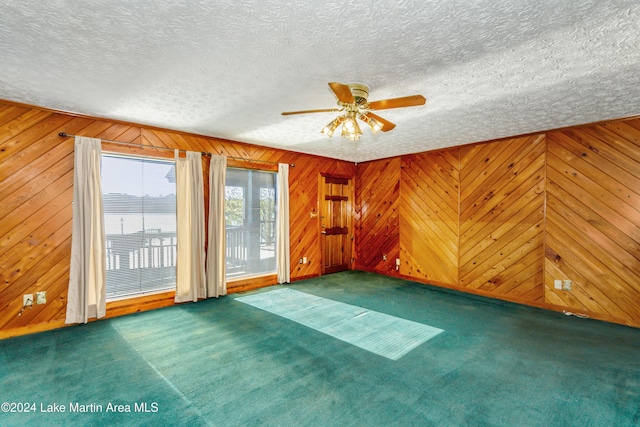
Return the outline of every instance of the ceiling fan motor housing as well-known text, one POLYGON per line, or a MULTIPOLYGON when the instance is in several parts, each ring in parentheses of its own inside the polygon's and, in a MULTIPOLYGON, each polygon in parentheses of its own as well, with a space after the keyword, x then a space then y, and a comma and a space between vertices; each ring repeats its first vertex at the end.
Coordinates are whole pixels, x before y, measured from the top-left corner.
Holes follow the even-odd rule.
POLYGON ((368 96, 369 94, 369 90, 368 86, 360 83, 352 83, 347 85, 355 99, 356 104, 363 104, 367 103, 368 96))

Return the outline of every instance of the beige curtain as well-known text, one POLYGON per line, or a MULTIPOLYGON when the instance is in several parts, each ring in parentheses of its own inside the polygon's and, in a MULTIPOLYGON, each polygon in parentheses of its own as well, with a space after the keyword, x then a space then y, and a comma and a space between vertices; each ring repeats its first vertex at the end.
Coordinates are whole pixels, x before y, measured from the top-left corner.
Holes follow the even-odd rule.
POLYGON ((276 189, 278 201, 277 222, 277 246, 276 250, 277 262, 277 279, 278 283, 290 283, 290 246, 289 223, 289 164, 279 164, 277 182, 277 189, 276 189))
POLYGON ((100 173, 101 155, 101 139, 76 136, 74 144, 74 177, 72 219, 72 233, 70 275, 67 300, 67 307, 65 323, 87 323, 88 319, 105 317, 106 311, 106 269, 104 219, 100 173))
POLYGON ((209 179, 209 189, 210 193, 209 204, 208 233, 207 266, 206 264, 207 286, 207 297, 219 297, 227 294, 225 273, 226 271, 226 252, 225 201, 225 187, 227 158, 223 156, 211 156, 209 179))
POLYGON ((178 150, 175 151, 176 166, 177 239, 176 284, 175 303, 191 301, 195 302, 200 298, 206 298, 205 265, 204 228, 204 191, 202 169, 201 153, 191 152, 186 152, 186 158, 180 158, 178 150))

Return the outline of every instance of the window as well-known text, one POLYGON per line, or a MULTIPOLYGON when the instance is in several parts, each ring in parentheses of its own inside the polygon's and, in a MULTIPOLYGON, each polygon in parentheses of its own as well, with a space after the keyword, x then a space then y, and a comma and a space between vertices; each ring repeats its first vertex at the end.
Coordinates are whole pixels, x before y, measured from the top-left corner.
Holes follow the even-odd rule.
POLYGON ((226 237, 226 274, 228 279, 272 273, 276 273, 276 212, 277 208, 276 199, 276 173, 244 169, 228 168, 226 174, 225 203, 226 237))
POLYGON ((176 201, 175 166, 173 161, 103 154, 101 169, 106 241, 107 275, 106 291, 108 299, 134 296, 171 289, 175 289, 176 241, 176 201))

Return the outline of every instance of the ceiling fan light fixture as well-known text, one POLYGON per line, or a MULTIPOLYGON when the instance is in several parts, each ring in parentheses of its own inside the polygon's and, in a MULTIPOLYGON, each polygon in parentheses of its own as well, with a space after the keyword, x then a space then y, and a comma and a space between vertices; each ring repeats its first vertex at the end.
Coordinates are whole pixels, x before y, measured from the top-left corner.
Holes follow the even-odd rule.
POLYGON ((355 128, 356 125, 357 127, 357 124, 354 118, 352 117, 348 117, 345 122, 343 126, 346 128, 348 132, 354 132, 355 128))
POLYGON ((356 118, 354 117, 356 116, 352 117, 353 126, 353 130, 352 133, 354 133, 360 136, 364 135, 363 134, 359 125, 358 124, 356 118))
POLYGON ((348 131, 345 127, 343 127, 341 136, 351 141, 355 141, 359 140, 362 135, 362 133, 348 131))
POLYGON ((357 141, 363 134, 359 125, 358 124, 354 114, 350 114, 352 115, 347 116, 344 123, 342 128, 342 132, 341 136, 346 138, 352 141, 357 141))
POLYGON ((362 114, 358 117, 367 124, 371 129, 371 131, 375 134, 380 131, 381 131, 384 126, 385 125, 378 120, 374 118, 368 116, 364 114, 362 114))
POLYGON ((373 132, 376 133, 381 130, 384 126, 382 123, 375 119, 371 119, 371 120, 369 123, 370 126, 373 132))
POLYGON ((344 121, 344 117, 343 116, 339 116, 328 124, 322 129, 322 133, 330 137, 332 137, 334 132, 340 124, 344 121))

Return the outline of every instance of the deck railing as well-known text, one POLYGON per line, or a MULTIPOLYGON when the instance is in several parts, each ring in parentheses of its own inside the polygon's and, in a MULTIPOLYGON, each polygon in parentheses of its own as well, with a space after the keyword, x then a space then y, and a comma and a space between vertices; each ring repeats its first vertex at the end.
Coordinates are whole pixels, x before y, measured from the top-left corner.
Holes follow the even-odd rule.
MULTIPOLYGON (((106 234, 106 245, 107 287, 108 293, 107 297, 112 298, 134 294, 174 288, 175 284, 175 270, 177 254, 177 237, 175 232, 163 232, 158 229, 149 229, 142 232, 123 234, 106 234)), ((275 258, 275 250, 272 238, 270 242, 265 242, 260 238, 259 253, 252 256, 250 249, 251 241, 251 231, 249 227, 226 227, 226 277, 235 277, 250 273, 260 264, 267 260, 275 258)))

